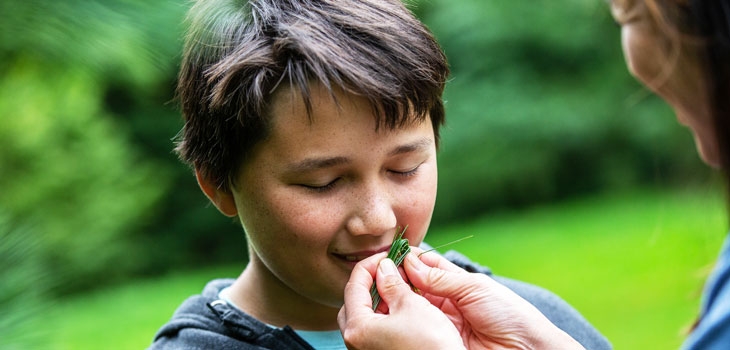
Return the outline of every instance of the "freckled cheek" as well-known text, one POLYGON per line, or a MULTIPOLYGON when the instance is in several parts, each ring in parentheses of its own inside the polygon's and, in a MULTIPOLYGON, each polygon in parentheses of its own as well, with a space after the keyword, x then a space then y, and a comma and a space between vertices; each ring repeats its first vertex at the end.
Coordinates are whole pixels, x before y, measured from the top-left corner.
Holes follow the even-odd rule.
POLYGON ((622 33, 622 39, 623 47, 628 69, 633 76, 653 90, 657 88, 655 79, 658 77, 667 60, 665 52, 661 48, 655 35, 649 28, 633 25, 624 27, 622 33))
POLYGON ((632 35, 631 31, 624 28, 622 38, 622 45, 625 59, 627 67, 630 73, 637 79, 641 80, 642 67, 641 62, 641 53, 634 35, 632 35))
POLYGON ((424 185, 402 197, 408 199, 399 205, 399 223, 408 224, 409 228, 406 233, 406 237, 412 245, 417 245, 421 243, 426 235, 432 216, 436 198, 436 185, 435 180, 422 184, 424 185))
POLYGON ((337 230, 340 216, 339 207, 329 200, 315 200, 304 198, 295 198, 288 197, 275 201, 280 204, 274 208, 277 216, 277 220, 282 226, 286 227, 286 231, 291 232, 299 242, 313 244, 320 243, 327 244, 331 237, 337 230))

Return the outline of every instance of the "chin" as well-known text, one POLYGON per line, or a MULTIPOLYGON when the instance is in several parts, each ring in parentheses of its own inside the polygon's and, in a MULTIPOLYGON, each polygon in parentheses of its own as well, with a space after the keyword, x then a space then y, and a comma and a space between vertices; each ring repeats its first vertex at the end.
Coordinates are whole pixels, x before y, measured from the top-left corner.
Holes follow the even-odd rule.
POLYGON ((717 159, 705 157, 706 156, 702 155, 702 159, 704 163, 705 163, 712 168, 717 169, 719 169, 718 170, 723 168, 721 162, 717 159))
POLYGON ((715 169, 722 169, 722 163, 720 157, 720 153, 715 145, 715 148, 702 143, 696 139, 696 143, 698 152, 700 156, 704 163, 711 167, 715 169))

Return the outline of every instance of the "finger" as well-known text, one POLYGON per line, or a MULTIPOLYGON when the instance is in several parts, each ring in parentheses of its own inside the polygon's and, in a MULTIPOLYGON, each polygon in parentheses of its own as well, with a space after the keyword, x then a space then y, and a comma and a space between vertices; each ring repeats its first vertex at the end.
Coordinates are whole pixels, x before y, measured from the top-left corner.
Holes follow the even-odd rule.
POLYGON ((405 281, 392 260, 388 259, 382 259, 379 264, 376 276, 376 284, 378 291, 382 299, 387 305, 389 310, 397 310, 406 301, 404 300, 410 296, 417 296, 411 289, 411 287, 405 281))
POLYGON ((367 316, 372 313, 372 298, 370 294, 370 290, 373 284, 378 264, 388 253, 379 253, 365 259, 356 264, 345 287, 344 296, 344 302, 343 306, 338 314, 338 323, 342 317, 343 322, 350 318, 358 316, 367 316))
POLYGON ((435 267, 441 269, 454 272, 466 272, 460 267, 448 260, 437 252, 422 251, 421 249, 415 250, 415 249, 411 251, 422 262, 427 265, 431 267, 435 267))
POLYGON ((370 293, 370 289, 373 284, 373 276, 378 265, 363 261, 354 267, 349 280, 345 286, 344 295, 344 302, 343 306, 338 314, 338 323, 342 328, 346 324, 347 320, 357 319, 360 317, 370 317, 374 312, 372 309, 372 299, 370 293), (369 268, 373 267, 371 272, 369 268))
POLYGON ((415 256, 410 255, 405 258, 404 266, 410 282, 417 288, 424 292, 438 296, 445 297, 457 300, 466 295, 473 290, 479 288, 484 281, 480 277, 485 275, 476 276, 476 274, 466 273, 461 268, 455 267, 459 270, 454 271, 452 267, 447 264, 441 263, 435 264, 449 269, 444 269, 437 267, 432 267, 428 265, 415 256))
POLYGON ((387 252, 380 252, 382 253, 375 254, 369 257, 358 262, 356 266, 363 268, 370 273, 371 276, 375 276, 378 265, 380 261, 387 256, 387 252))
POLYGON ((340 329, 345 329, 347 326, 347 309, 345 305, 343 304, 338 313, 337 318, 338 325, 340 329))

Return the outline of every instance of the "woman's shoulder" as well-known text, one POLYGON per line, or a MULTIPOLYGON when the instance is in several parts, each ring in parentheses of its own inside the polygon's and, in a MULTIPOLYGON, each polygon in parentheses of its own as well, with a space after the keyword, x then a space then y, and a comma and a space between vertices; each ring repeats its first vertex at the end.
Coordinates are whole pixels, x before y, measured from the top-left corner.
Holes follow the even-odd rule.
POLYGON ((730 236, 726 241, 712 273, 706 283, 702 298, 702 314, 699 322, 688 338, 682 349, 726 349, 730 341, 730 236))

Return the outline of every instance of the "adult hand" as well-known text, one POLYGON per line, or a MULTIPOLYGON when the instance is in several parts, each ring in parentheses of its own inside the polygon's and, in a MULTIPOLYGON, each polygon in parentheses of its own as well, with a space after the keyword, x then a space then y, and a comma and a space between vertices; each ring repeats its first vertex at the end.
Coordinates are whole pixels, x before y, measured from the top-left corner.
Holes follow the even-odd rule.
MULTIPOLYGON (((400 318, 399 324, 387 330, 401 337, 417 338, 438 333, 441 327, 432 323, 431 319, 440 319, 431 308, 422 307, 422 300, 427 300, 429 305, 439 309, 451 322, 458 331, 464 345, 470 349, 504 348, 517 349, 582 349, 579 343, 554 325, 532 305, 505 287, 483 274, 468 273, 437 254, 424 254, 419 258, 411 252, 404 263, 404 271, 411 283, 418 288, 421 295, 412 292, 404 281, 398 288, 388 288, 381 295, 389 308, 387 317, 400 318), (390 308, 391 303, 398 303, 398 308, 390 308)), ((354 271, 350 281, 357 277, 359 282, 348 285, 345 294, 345 306, 340 313, 340 326, 347 340, 348 331, 351 339, 375 338, 383 331, 374 322, 372 309, 369 314, 362 306, 370 301, 367 280, 372 280, 372 274, 376 273, 377 280, 383 269, 373 269, 371 261, 362 261, 364 270, 354 271), (357 310, 348 318, 349 307, 357 310)), ((403 282, 397 274, 391 276, 403 282)), ((361 343, 353 342, 356 348, 361 343)), ((421 251, 414 247, 416 253, 421 251)))
POLYGON ((446 314, 459 331, 465 345, 470 349, 492 349, 497 348, 520 349, 584 349, 581 345, 566 333, 550 322, 539 310, 506 287, 484 274, 478 273, 468 273, 438 254, 415 255, 421 250, 414 248, 414 252, 408 255, 404 263, 404 270, 411 284, 420 290, 422 296, 446 314))
POLYGON ((337 317, 347 349, 465 349, 459 333, 444 313, 434 306, 426 299, 412 292, 411 288, 402 278, 392 260, 386 258, 384 253, 369 257, 356 265, 345 288, 345 302, 337 317), (373 284, 374 278, 382 301, 377 312, 373 310, 370 289, 373 284))

